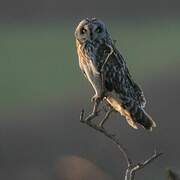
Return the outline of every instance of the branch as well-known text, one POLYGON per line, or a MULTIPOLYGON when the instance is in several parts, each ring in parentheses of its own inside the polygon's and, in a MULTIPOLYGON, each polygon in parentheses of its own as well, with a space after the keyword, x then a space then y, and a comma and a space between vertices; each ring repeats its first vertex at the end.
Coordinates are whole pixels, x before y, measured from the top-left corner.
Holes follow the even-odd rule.
POLYGON ((94 106, 93 111, 88 117, 84 119, 84 111, 83 109, 80 115, 80 122, 84 123, 90 127, 103 134, 117 146, 122 153, 126 161, 127 165, 126 173, 125 176, 125 180, 134 180, 135 175, 137 171, 144 168, 146 166, 151 163, 160 156, 162 155, 162 153, 158 153, 155 151, 153 155, 149 158, 142 162, 140 162, 136 164, 134 164, 132 160, 128 154, 127 149, 120 143, 120 139, 115 135, 110 133, 101 126, 101 124, 105 124, 104 123, 107 119, 109 117, 110 111, 107 112, 104 119, 101 121, 100 125, 97 125, 91 122, 91 120, 98 116, 98 112, 97 109, 100 102, 95 102, 94 106))
POLYGON ((156 159, 162 155, 164 153, 158 153, 155 151, 153 155, 151 157, 144 161, 131 166, 128 168, 127 167, 125 178, 125 180, 134 180, 135 174, 136 172, 142 169, 146 166, 151 163, 156 159))
POLYGON ((83 109, 80 116, 80 120, 81 122, 86 124, 90 127, 102 133, 108 138, 116 145, 117 145, 117 146, 122 153, 124 157, 126 160, 128 167, 130 167, 132 163, 132 161, 130 157, 128 156, 126 148, 121 144, 119 139, 116 136, 116 135, 110 133, 106 130, 100 126, 97 125, 86 119, 84 121, 83 117, 84 115, 84 111, 83 109))

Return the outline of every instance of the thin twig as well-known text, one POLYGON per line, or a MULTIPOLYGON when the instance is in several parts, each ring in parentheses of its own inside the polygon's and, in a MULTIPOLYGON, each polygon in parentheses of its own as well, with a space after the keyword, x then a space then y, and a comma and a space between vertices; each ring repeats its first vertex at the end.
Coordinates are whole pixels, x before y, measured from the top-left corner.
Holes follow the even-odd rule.
POLYGON ((100 71, 102 82, 102 87, 104 87, 104 70, 105 66, 109 60, 110 56, 113 54, 114 50, 111 45, 107 44, 106 44, 110 49, 110 51, 107 56, 102 65, 100 71))
POLYGON ((102 73, 104 70, 104 68, 108 61, 110 56, 113 54, 114 50, 111 45, 107 44, 106 44, 110 49, 110 51, 107 56, 103 64, 102 64, 100 72, 102 73))

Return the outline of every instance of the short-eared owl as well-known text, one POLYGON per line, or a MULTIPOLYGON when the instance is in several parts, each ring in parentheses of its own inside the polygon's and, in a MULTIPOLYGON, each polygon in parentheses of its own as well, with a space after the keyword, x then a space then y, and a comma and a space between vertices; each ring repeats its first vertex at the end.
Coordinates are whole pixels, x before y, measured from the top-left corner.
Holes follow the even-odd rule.
POLYGON ((137 129, 137 124, 139 124, 145 128, 145 129, 152 130, 152 128, 156 126, 154 121, 151 118, 145 111, 144 109, 146 101, 142 91, 138 85, 134 82, 131 76, 127 67, 126 63, 121 54, 116 47, 104 23, 96 18, 90 19, 85 19, 80 22, 75 31, 76 44, 77 48, 77 52, 79 59, 79 65, 82 71, 95 90, 95 94, 92 99, 95 101, 99 99, 105 101, 116 111, 121 113, 121 115, 125 117, 127 121, 132 127, 137 129))

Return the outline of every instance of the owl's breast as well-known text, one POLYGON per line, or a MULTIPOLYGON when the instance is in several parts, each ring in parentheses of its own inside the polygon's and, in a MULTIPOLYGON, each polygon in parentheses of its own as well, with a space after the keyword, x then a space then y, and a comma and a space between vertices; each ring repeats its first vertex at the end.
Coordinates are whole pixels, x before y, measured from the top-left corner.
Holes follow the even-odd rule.
POLYGON ((83 55, 82 57, 80 54, 79 59, 79 61, 80 67, 84 73, 85 73, 86 77, 93 87, 96 93, 99 94, 98 92, 101 91, 102 88, 101 87, 102 84, 100 72, 98 70, 96 66, 93 62, 91 58, 83 55))
MULTIPOLYGON (((81 64, 84 71, 88 78, 89 79, 94 80, 92 79, 96 78, 100 76, 100 73, 97 69, 97 68, 92 61, 92 60, 87 59, 86 61, 85 59, 85 63, 83 59, 81 63, 81 64)), ((80 60, 81 62, 81 59, 80 60)))

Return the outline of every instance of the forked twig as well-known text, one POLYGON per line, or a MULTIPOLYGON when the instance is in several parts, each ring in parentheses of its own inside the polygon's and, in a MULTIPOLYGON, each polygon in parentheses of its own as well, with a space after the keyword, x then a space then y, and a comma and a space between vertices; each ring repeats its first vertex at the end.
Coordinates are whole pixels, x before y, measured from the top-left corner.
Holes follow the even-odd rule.
MULTIPOLYGON (((97 108, 99 104, 98 104, 95 102, 94 106, 93 111, 88 117, 84 119, 84 111, 83 109, 80 115, 80 120, 81 122, 86 124, 90 127, 96 130, 97 131, 101 132, 103 134, 117 146, 122 153, 126 161, 127 165, 127 169, 125 175, 125 180, 134 180, 135 174, 135 173, 141 169, 142 169, 146 166, 152 162, 160 156, 162 155, 162 153, 158 153, 155 151, 153 155, 149 158, 142 162, 135 164, 132 160, 128 154, 127 149, 120 143, 120 139, 115 135, 110 133, 101 126, 95 124, 90 121, 97 116, 98 116, 98 112, 97 108)), ((110 112, 111 111, 108 111, 105 116, 105 118, 100 122, 102 122, 106 121, 109 116, 110 112)))
POLYGON ((153 155, 144 161, 136 164, 135 165, 131 165, 131 166, 127 168, 125 178, 125 180, 134 180, 135 174, 135 173, 141 169, 142 169, 149 164, 162 155, 164 153, 158 153, 155 151, 153 155))

